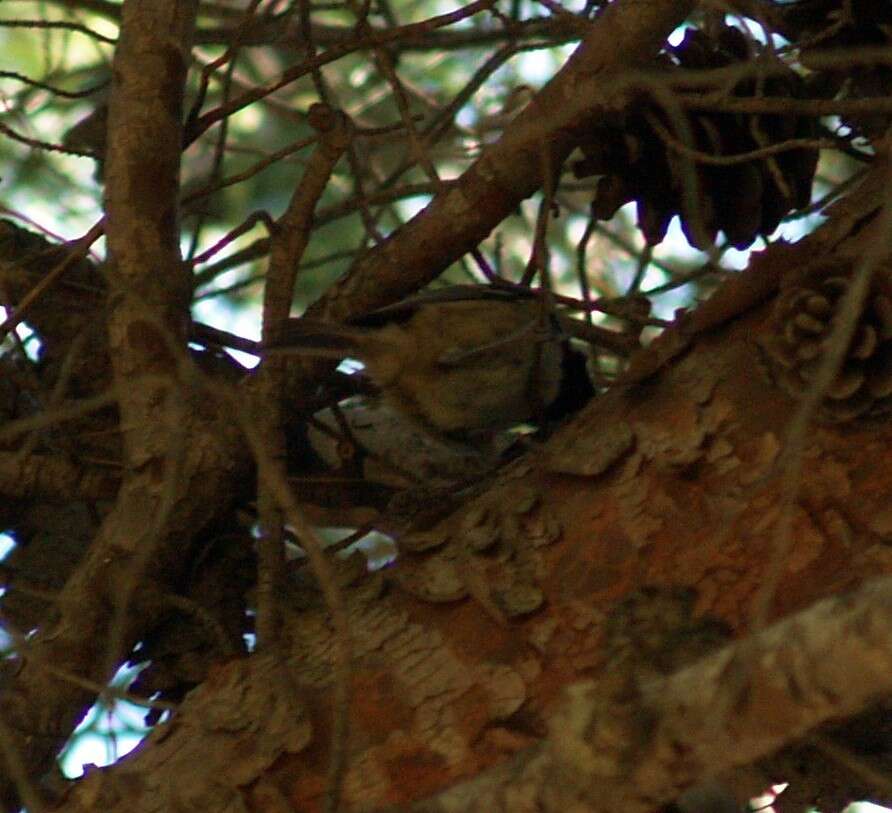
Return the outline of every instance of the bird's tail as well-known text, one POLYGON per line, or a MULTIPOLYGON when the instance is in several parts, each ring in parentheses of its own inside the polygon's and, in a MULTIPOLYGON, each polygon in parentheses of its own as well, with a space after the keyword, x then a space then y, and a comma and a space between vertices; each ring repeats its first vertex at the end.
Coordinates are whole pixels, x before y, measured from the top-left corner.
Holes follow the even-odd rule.
POLYGON ((371 340, 368 329, 311 318, 302 317, 288 320, 277 337, 263 346, 264 355, 298 354, 319 357, 340 359, 352 354, 361 355, 362 348, 371 340))

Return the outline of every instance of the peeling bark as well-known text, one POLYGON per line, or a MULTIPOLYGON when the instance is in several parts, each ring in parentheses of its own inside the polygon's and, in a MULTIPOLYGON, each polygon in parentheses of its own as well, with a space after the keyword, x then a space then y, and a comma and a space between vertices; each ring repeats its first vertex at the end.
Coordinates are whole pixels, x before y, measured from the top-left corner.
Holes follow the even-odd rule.
MULTIPOLYGON (((351 704, 351 746, 344 790, 344 809, 491 810, 652 810, 705 779, 764 757, 832 718, 856 713, 889 689, 889 584, 884 580, 838 600, 833 598, 892 571, 886 506, 890 500, 892 430, 886 420, 815 424, 806 445, 797 499, 792 510, 791 544, 771 608, 771 619, 790 617, 754 636, 753 605, 765 583, 784 510, 780 488, 785 429, 796 405, 774 382, 758 339, 773 328, 771 295, 739 300, 738 313, 723 293, 724 318, 687 337, 687 350, 665 358, 649 377, 601 396, 543 447, 504 469, 490 488, 427 531, 405 535, 397 565, 373 576, 342 564, 355 659, 351 704), (740 642, 707 657, 730 636, 740 642)), ((188 701, 173 724, 155 733, 141 754, 91 779, 93 792, 110 792, 121 774, 162 786, 159 751, 201 741, 215 754, 206 778, 170 791, 169 805, 204 810, 212 797, 188 795, 203 786, 235 809, 259 809, 271 795, 298 810, 319 810, 325 785, 335 636, 313 580, 291 588, 284 630, 294 656, 287 671, 305 705, 297 717, 306 736, 293 748, 278 728, 263 745, 254 742, 263 726, 237 711, 234 689, 220 690, 215 701, 243 719, 244 735, 223 742, 216 730, 202 729, 202 708, 217 691, 213 681, 188 701), (218 765, 237 757, 249 757, 256 773, 220 783, 218 765)), ((802 270, 789 258, 806 256, 829 235, 820 231, 800 244, 770 249, 757 261, 762 273, 774 263, 776 291, 802 270)), ((252 666, 231 664, 220 673, 226 685, 278 695, 261 661, 252 666)), ((867 227, 834 238, 835 257, 852 257, 878 236, 867 227)), ((130 794, 127 808, 143 809, 130 794)))

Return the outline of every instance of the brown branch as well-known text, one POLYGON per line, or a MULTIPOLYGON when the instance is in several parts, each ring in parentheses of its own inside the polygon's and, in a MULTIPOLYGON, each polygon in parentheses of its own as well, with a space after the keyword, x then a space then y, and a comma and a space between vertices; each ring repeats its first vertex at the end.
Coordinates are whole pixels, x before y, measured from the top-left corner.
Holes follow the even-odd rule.
POLYGON ((323 54, 306 60, 287 70, 276 80, 247 92, 228 103, 210 111, 197 119, 186 134, 186 143, 191 143, 217 122, 236 112, 330 63, 358 50, 392 43, 418 32, 426 32, 458 22, 493 6, 496 0, 476 0, 456 11, 444 14, 419 22, 381 32, 365 32, 363 36, 331 48, 323 54))
POLYGON ((63 403, 34 415, 7 422, 0 429, 0 441, 4 441, 14 439, 22 434, 85 416, 106 408, 115 404, 117 399, 117 394, 113 391, 108 391, 90 397, 67 403, 63 403))
MULTIPOLYGON (((337 220, 348 216, 369 206, 391 203, 402 198, 433 194, 435 189, 431 182, 405 185, 371 193, 365 198, 353 196, 341 202, 325 207, 321 207, 314 218, 314 227, 329 225, 337 220)), ((225 271, 260 258, 266 254, 270 245, 269 238, 263 237, 200 272, 196 276, 198 284, 205 284, 225 271)), ((205 262, 229 242, 221 240, 197 257, 196 261, 205 262)), ((439 187, 448 188, 456 182, 450 181, 440 181, 439 187)))
POLYGON ((103 35, 82 24, 69 21, 55 20, 22 20, 0 19, 0 27, 7 28, 22 28, 42 30, 65 30, 79 33, 96 40, 101 43, 114 45, 116 40, 103 35))
MULTIPOLYGON (((503 27, 448 31, 403 27, 403 33, 391 46, 398 51, 450 51, 462 49, 486 48, 503 43, 539 39, 555 45, 580 38, 585 21, 577 19, 535 18, 511 23, 503 27)), ((284 26, 280 16, 265 18, 240 36, 245 45, 281 44, 306 45, 306 39, 297 22, 288 21, 284 26)), ((312 40, 319 46, 336 47, 356 41, 356 32, 354 27, 315 24, 311 29, 312 40)), ((196 34, 196 42, 200 44, 224 44, 230 42, 234 34, 231 26, 216 28, 202 28, 196 34)), ((372 36, 377 36, 382 29, 371 29, 372 36)))
MULTIPOLYGON (((43 664, 61 665, 75 677, 105 685, 123 655, 147 629, 156 613, 151 608, 148 579, 139 595, 141 612, 131 612, 136 586, 144 576, 147 557, 153 557, 157 581, 175 579, 184 561, 189 533, 202 525, 216 508, 220 476, 233 465, 231 448, 191 432, 185 450, 194 450, 179 467, 171 465, 169 454, 176 427, 158 406, 184 397, 173 387, 177 364, 168 342, 185 347, 190 281, 179 260, 176 212, 178 166, 182 139, 180 113, 187 60, 197 3, 189 0, 129 0, 124 4, 121 34, 115 56, 115 79, 111 96, 107 174, 107 233, 112 262, 109 332, 125 449, 125 478, 115 506, 106 517, 92 545, 57 598, 55 620, 32 636, 31 647, 36 656, 23 659, 14 674, 8 674, 0 700, 0 712, 15 735, 14 746, 32 777, 42 776, 94 696, 90 691, 50 674, 43 664), (187 499, 172 500, 173 487, 184 475, 194 479, 187 499), (208 476, 196 477, 201 467, 208 467, 208 476)), ((6 771, 0 781, 0 797, 9 808, 15 806, 16 791, 6 771)), ((192 430, 196 417, 188 415, 181 427, 192 430)))
POLYGON ((93 243, 101 237, 104 229, 104 221, 96 224, 83 236, 72 243, 66 256, 44 275, 38 283, 18 302, 14 311, 0 325, 0 341, 24 319, 35 301, 45 294, 62 275, 75 264, 86 257, 93 243))
POLYGON ((209 197, 214 193, 250 178, 284 158, 309 146, 316 142, 317 138, 313 137, 301 139, 278 150, 256 163, 252 167, 228 177, 220 179, 209 185, 184 196, 181 203, 184 207, 192 203, 209 197))
MULTIPOLYGON (((121 4, 110 0, 47 0, 54 5, 61 5, 70 10, 80 9, 89 11, 110 21, 119 23, 122 15, 122 9, 121 4)), ((239 11, 214 2, 199 2, 200 15, 208 17, 225 19, 238 17, 239 11)))
POLYGON ((14 453, 0 452, 0 491, 4 496, 17 498, 44 497, 55 500, 62 499, 106 500, 115 497, 120 480, 117 473, 99 468, 80 465, 60 456, 38 455, 22 456, 14 453))
MULTIPOLYGON (((285 455, 286 443, 283 431, 282 396, 286 381, 286 368, 278 359, 266 359, 262 366, 256 395, 262 405, 260 426, 275 465, 272 469, 260 460, 262 474, 258 500, 262 532, 259 547, 257 617, 258 643, 270 649, 279 643, 278 603, 284 566, 284 525, 287 517, 308 554, 339 631, 334 732, 326 810, 334 811, 338 808, 345 762, 348 721, 351 645, 338 586, 318 539, 299 513, 279 465, 285 455)), ((353 124, 346 115, 323 104, 316 104, 309 110, 309 121, 319 134, 319 142, 283 216, 278 220, 271 240, 270 263, 264 295, 262 338, 265 343, 277 338, 289 316, 298 267, 311 236, 314 211, 336 164, 350 144, 353 124)))
POLYGON ((618 98, 608 98, 606 89, 622 70, 650 61, 672 29, 684 19, 692 4, 685 2, 625 0, 611 5, 592 27, 583 42, 561 70, 505 130, 500 140, 489 147, 449 190, 437 195, 424 210, 365 256, 347 277, 331 288, 312 309, 313 314, 336 320, 392 302, 429 282, 451 263, 472 249, 523 201, 543 185, 543 166, 559 167, 575 143, 574 132, 608 106, 622 106, 618 98), (583 81, 597 85, 603 90, 597 100, 590 99, 588 104, 570 105, 583 81), (540 157, 544 143, 550 159, 544 164, 540 157), (437 246, 437 256, 431 257, 431 246, 437 246), (563 113, 570 106, 573 113, 563 113))
MULTIPOLYGON (((309 241, 315 208, 337 162, 349 143, 352 126, 344 114, 319 104, 310 109, 310 120, 320 135, 318 144, 284 214, 276 223, 270 242, 270 262, 264 294, 262 337, 265 343, 274 343, 289 315, 298 266, 309 241)), ((281 590, 278 582, 284 569, 284 553, 281 516, 271 495, 262 491, 259 497, 262 531, 258 579, 258 641, 263 646, 273 646, 278 636, 276 602, 281 590)), ((264 361, 257 384, 256 397, 261 407, 259 411, 271 453, 276 460, 284 457, 285 441, 282 435, 281 401, 285 370, 281 360, 271 358, 264 361)))
POLYGON ((679 104, 686 109, 741 113, 769 113, 815 117, 892 112, 892 100, 885 96, 854 99, 826 100, 818 99, 795 99, 787 97, 764 97, 742 98, 723 96, 679 96, 679 104))
POLYGON ((21 73, 14 71, 5 71, 0 71, 0 78, 17 80, 28 86, 45 90, 54 95, 64 98, 69 98, 73 99, 89 97, 105 88, 108 83, 102 82, 92 87, 79 91, 71 91, 37 80, 31 78, 21 73))
POLYGON ((753 627, 758 629, 764 626, 777 592, 794 538, 792 525, 801 483, 804 448, 820 405, 842 365, 859 322, 875 271, 888 256, 888 243, 892 227, 892 204, 889 161, 887 157, 874 168, 884 193, 882 198, 876 201, 879 211, 872 226, 875 238, 866 242, 866 248, 859 258, 850 286, 840 301, 825 351, 811 384, 787 427, 785 447, 776 464, 782 473, 781 486, 782 512, 775 530, 775 544, 765 579, 753 606, 753 627))
POLYGON ((747 640, 710 655, 672 675, 637 687, 625 685, 611 692, 590 681, 569 687, 562 705, 551 718, 547 742, 521 754, 512 761, 451 788, 431 799, 398 809, 420 813, 455 811, 498 813, 526 809, 557 812, 572 809, 609 812, 648 813, 677 797, 681 789, 769 754, 825 722, 855 714, 892 689, 892 579, 884 577, 851 595, 825 600, 747 640), (783 709, 783 725, 769 724, 780 705, 783 709))

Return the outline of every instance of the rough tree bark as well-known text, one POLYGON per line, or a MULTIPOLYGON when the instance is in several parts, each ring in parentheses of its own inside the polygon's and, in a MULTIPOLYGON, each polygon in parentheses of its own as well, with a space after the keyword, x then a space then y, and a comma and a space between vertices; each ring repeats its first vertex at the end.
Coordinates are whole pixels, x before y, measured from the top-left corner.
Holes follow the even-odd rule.
MULTIPOLYGON (((340 573, 354 648, 343 809, 372 811, 394 805, 423 810, 651 810, 704 780, 754 762, 835 717, 850 716, 890 689, 890 585, 884 580, 842 599, 832 598, 892 570, 890 427, 887 420, 815 421, 804 444, 788 446, 788 429, 799 405, 781 389, 765 343, 777 330, 775 300, 804 279, 816 256, 849 270, 887 244, 886 167, 880 166, 822 228, 796 246, 777 245, 635 361, 625 383, 599 398, 543 446, 501 471, 492 484, 431 530, 404 537, 399 563, 381 573, 340 573)), ((178 113, 194 3, 126 2, 112 98, 107 232, 113 260, 108 304, 95 307, 108 320, 111 362, 124 436, 125 475, 113 507, 58 601, 58 619, 34 635, 4 679, 0 741, 7 762, 3 797, 40 805, 34 783, 125 652, 152 626, 161 596, 182 576, 188 541, 225 512, 247 457, 218 409, 198 408, 206 394, 184 355, 187 294, 176 248, 175 175, 182 135, 178 113)), ((58 805, 64 810, 318 810, 323 803, 331 754, 335 632, 319 590, 312 583, 281 605, 287 669, 273 654, 231 660, 219 666, 135 754, 76 783, 58 805)), ((358 266, 318 307, 331 316, 362 310, 416 287, 471 247, 541 182, 542 172, 519 177, 513 167, 525 160, 535 166, 550 138, 546 166, 565 157, 573 128, 608 104, 600 96, 578 115, 548 120, 582 85, 648 57, 690 4, 625 1, 611 7, 568 65, 465 176, 358 266)), ((881 798, 889 790, 860 779, 843 790, 881 798)), ((86 480, 81 488, 107 492, 108 484, 86 480)), ((60 479, 78 475, 60 466, 60 479)))
MULTIPOLYGON (((107 275, 110 291, 107 308, 108 347, 98 341, 94 385, 103 384, 107 351, 113 368, 111 377, 122 426, 124 476, 113 508, 104 518, 84 558, 55 600, 56 617, 22 645, 21 657, 7 667, 2 695, 2 739, 7 768, 0 779, 0 796, 11 806, 20 795, 34 811, 42 808, 34 781, 47 769, 86 710, 157 615, 160 597, 171 591, 186 565, 181 545, 207 523, 232 496, 225 484, 237 463, 230 432, 206 410, 197 408, 197 393, 178 370, 184 352, 191 284, 180 260, 176 197, 182 137, 182 97, 197 3, 176 0, 126 4, 116 59, 110 115, 106 231, 111 259, 107 275)), ((50 328, 46 341, 62 338, 50 328)))
MULTIPOLYGON (((785 435, 797 405, 775 385, 760 342, 776 328, 772 317, 776 291, 794 283, 817 255, 846 264, 884 238, 876 195, 886 176, 883 168, 846 202, 838 205, 825 227, 794 246, 778 245, 754 259, 753 267, 717 294, 705 318, 695 313, 651 352, 663 358, 645 378, 602 396, 543 447, 505 469, 487 492, 467 503, 431 531, 403 539, 404 556, 386 572, 356 576, 346 592, 356 657, 350 712, 353 727, 344 795, 345 809, 370 810, 432 797, 417 810, 651 810, 698 782, 769 755, 828 720, 852 715, 892 688, 888 580, 831 603, 815 604, 889 572, 890 427, 887 421, 816 422, 801 453, 803 464, 793 501, 787 505, 785 435), (770 619, 800 615, 760 633, 753 622, 789 517, 788 544, 770 605, 770 619), (698 660, 734 636, 741 642, 698 660)), ((310 590, 286 620, 291 686, 284 685, 270 659, 253 658, 223 666, 135 756, 82 782, 63 809, 315 810, 324 794, 330 723, 332 630, 319 595, 310 590)), ((889 789, 851 778, 843 793, 884 798, 889 789)), ((766 785, 774 777, 769 766, 759 776, 766 785)), ((741 787, 757 792, 751 775, 741 787)))

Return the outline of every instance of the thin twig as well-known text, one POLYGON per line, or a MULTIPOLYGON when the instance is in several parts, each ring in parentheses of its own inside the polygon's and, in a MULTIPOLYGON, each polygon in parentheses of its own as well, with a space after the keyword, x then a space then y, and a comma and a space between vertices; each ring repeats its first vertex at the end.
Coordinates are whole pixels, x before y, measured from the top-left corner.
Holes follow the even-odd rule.
POLYGON ((192 599, 182 595, 168 594, 161 598, 161 605, 166 605, 188 616, 198 622, 209 633, 209 637, 213 640, 222 656, 234 656, 238 651, 221 623, 208 609, 192 599))
POLYGON ((764 159, 785 152, 801 149, 838 149, 841 145, 835 140, 827 139, 805 138, 790 139, 746 152, 729 155, 715 155, 688 146, 677 139, 665 128, 656 116, 646 115, 648 123, 670 149, 703 164, 719 166, 729 166, 764 159))
POLYGON ((41 81, 33 79, 19 72, 2 70, 0 73, 0 78, 17 80, 29 86, 45 90, 59 97, 75 99, 88 97, 107 87, 109 83, 107 80, 85 90, 79 91, 69 91, 41 81))
POLYGON ((286 71, 276 80, 245 93, 228 104, 220 106, 197 119, 193 127, 188 129, 186 143, 191 143, 215 123, 308 74, 357 50, 391 43, 407 37, 453 24, 495 6, 496 0, 476 0, 458 10, 383 32, 366 30, 362 37, 330 48, 322 55, 302 61, 299 65, 286 71))
POLYGON ((21 299, 13 313, 0 325, 0 341, 24 319, 30 307, 73 265, 86 257, 92 245, 104 233, 104 220, 100 220, 83 236, 72 243, 68 254, 58 264, 48 271, 36 285, 21 299))
POLYGON ((13 781, 20 800, 30 813, 42 813, 46 808, 42 795, 38 787, 33 781, 16 744, 16 739, 13 735, 4 717, 0 713, 0 753, 2 753, 6 769, 13 781))
POLYGON ((20 20, 0 19, 0 27, 11 28, 20 28, 50 30, 59 29, 83 34, 102 43, 112 45, 117 44, 117 40, 100 34, 87 26, 76 22, 53 20, 20 20))
POLYGON ((44 141, 40 139, 32 138, 22 135, 12 128, 5 124, 0 123, 0 132, 12 139, 33 149, 36 149, 84 157, 95 157, 95 152, 88 150, 84 150, 58 143, 44 141))

